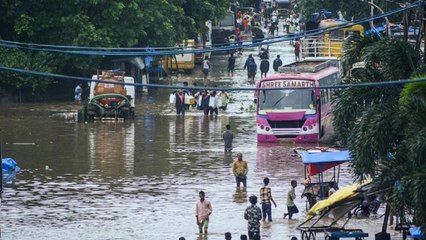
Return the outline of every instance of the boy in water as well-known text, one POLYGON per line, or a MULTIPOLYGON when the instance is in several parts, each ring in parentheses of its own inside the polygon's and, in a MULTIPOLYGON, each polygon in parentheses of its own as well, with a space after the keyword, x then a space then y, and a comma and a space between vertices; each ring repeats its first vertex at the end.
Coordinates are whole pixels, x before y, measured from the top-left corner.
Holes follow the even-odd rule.
POLYGON ((264 185, 261 189, 260 187, 260 197, 262 205, 262 209, 263 221, 267 220, 266 219, 266 216, 268 216, 268 221, 272 222, 271 203, 272 202, 276 208, 277 206, 274 200, 273 200, 270 187, 268 187, 269 182, 269 178, 267 177, 265 177, 263 183, 264 181, 264 185))
POLYGON ((295 189, 297 185, 297 184, 296 180, 292 180, 291 183, 291 188, 288 192, 287 197, 287 203, 288 213, 285 213, 284 215, 284 219, 288 216, 290 220, 292 219, 292 215, 299 212, 299 211, 296 205, 295 205, 294 201, 296 198, 295 189))

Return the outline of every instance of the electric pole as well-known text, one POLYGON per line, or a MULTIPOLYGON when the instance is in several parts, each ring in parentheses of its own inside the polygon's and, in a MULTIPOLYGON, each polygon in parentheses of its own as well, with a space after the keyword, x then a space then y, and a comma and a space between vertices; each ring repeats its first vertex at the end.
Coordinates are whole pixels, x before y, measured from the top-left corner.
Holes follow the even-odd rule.
POLYGON ((423 20, 422 18, 423 26, 423 34, 424 40, 423 38, 424 44, 424 48, 423 50, 424 54, 423 59, 425 64, 426 62, 426 50, 425 52, 426 48, 426 0, 423 0, 423 20))

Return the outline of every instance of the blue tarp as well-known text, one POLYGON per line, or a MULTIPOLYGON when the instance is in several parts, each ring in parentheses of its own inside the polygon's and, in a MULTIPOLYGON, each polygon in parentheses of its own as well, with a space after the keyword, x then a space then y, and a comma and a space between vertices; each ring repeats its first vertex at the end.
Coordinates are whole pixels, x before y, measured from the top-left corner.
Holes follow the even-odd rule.
POLYGON ((10 158, 5 158, 3 159, 2 160, 2 167, 3 173, 7 173, 19 171, 20 169, 18 165, 17 164, 14 159, 10 158))
POLYGON ((331 163, 340 162, 351 161, 348 149, 344 151, 334 152, 315 152, 311 153, 307 152, 301 152, 301 154, 302 160, 304 164, 310 164, 331 163))
MULTIPOLYGON (((14 159, 10 158, 6 158, 2 159, 2 165, 3 183, 7 184, 8 183, 12 182, 15 178, 17 173, 20 171, 20 167, 17 164, 14 159)), ((2 189, 1 185, 0 188, 1 189, 2 189)))
POLYGON ((409 228, 410 234, 412 238, 424 238, 424 236, 422 232, 421 231, 420 227, 416 226, 415 227, 411 227, 409 228))

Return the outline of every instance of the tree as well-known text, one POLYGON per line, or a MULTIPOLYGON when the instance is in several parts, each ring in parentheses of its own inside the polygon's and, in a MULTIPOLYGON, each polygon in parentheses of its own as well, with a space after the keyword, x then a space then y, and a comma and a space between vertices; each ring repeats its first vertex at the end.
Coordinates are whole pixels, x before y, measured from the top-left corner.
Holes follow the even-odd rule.
MULTIPOLYGON (((426 182, 426 165, 424 157, 426 153, 426 129, 423 123, 426 115, 426 84, 410 84, 404 87, 400 85, 369 87, 356 87, 343 90, 339 92, 335 101, 336 105, 334 112, 334 124, 339 139, 348 146, 353 158, 352 164, 354 176, 358 179, 372 177, 375 183, 382 189, 392 189, 388 202, 391 202, 395 209, 402 210, 398 213, 402 217, 407 217, 407 209, 415 213, 417 223, 426 228, 426 220, 425 202, 426 190, 420 189, 426 182)), ((407 42, 396 39, 386 39, 378 41, 365 40, 347 50, 346 67, 350 66, 350 61, 356 62, 365 61, 365 68, 359 72, 356 78, 349 79, 349 83, 379 82, 409 78, 412 73, 419 69, 421 57, 419 52, 407 42)))
MULTIPOLYGON (((350 21, 371 16, 370 15, 370 5, 367 3, 371 0, 356 0, 352 1, 340 0, 331 1, 327 0, 302 0, 298 5, 298 12, 302 13, 305 19, 308 19, 312 13, 317 12, 324 9, 332 12, 334 17, 338 17, 337 14, 340 10, 342 14, 346 20, 350 21)), ((402 1, 398 1, 378 0, 374 0, 374 3, 382 8, 386 11, 388 7, 390 9, 395 9, 400 7, 399 3, 402 3, 402 1)), ((390 17, 392 21, 399 22, 402 18, 402 14, 397 14, 390 17)), ((404 2, 414 3, 417 0, 411 0, 409 1, 403 1, 404 2)), ((375 20, 375 24, 376 23, 384 20, 375 20)), ((377 12, 376 8, 374 11, 377 12)))
MULTIPOLYGON (((193 38, 205 21, 224 14, 229 4, 225 1, 213 0, 161 0, 157 1, 145 0, 118 0, 114 1, 100 0, 70 0, 60 4, 52 0, 39 1, 31 0, 5 0, 0 2, 0 39, 30 43, 56 45, 123 48, 134 47, 162 47, 173 46, 184 39, 193 38)), ((14 67, 72 75, 86 76, 90 75, 90 70, 97 67, 105 59, 101 56, 82 56, 25 51, 21 50, 12 50, 0 47, 0 56, 8 56, 0 58, 0 65, 14 67), (36 66, 40 58, 43 66, 36 66)), ((54 80, 44 79, 45 83, 35 82, 31 79, 26 77, 19 77, 19 79, 10 79, 15 74, 0 72, 0 82, 3 86, 28 87, 36 91, 46 89, 54 80), (34 82, 34 87, 30 84, 34 82)))
POLYGON ((305 19, 309 19, 309 16, 313 13, 318 12, 321 10, 327 10, 333 13, 334 17, 338 17, 337 15, 338 11, 341 11, 345 19, 350 20, 353 18, 358 19, 364 17, 369 16, 370 11, 369 10, 370 8, 367 3, 363 2, 359 0, 352 1, 338 0, 334 1, 324 0, 304 0, 299 3, 297 8, 298 12, 302 13, 305 19))

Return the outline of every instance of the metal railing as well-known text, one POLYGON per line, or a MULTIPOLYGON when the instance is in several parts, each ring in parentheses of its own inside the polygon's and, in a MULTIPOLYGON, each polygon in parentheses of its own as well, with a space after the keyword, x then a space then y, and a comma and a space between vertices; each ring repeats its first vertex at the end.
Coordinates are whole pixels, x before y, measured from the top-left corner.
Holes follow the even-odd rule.
POLYGON ((343 45, 344 39, 328 39, 326 40, 322 37, 305 37, 301 42, 301 58, 314 57, 341 57, 343 52, 343 45))

